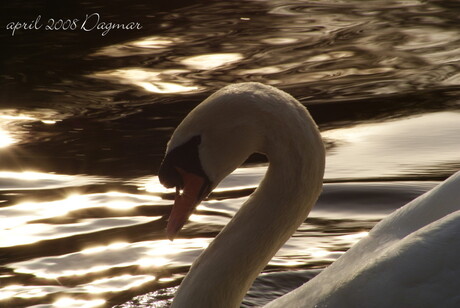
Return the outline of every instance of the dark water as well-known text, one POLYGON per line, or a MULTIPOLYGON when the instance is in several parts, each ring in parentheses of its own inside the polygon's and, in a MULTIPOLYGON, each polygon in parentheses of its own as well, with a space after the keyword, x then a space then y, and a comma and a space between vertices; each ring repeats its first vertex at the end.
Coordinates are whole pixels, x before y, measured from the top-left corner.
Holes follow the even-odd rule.
POLYGON ((328 150, 324 193, 307 220, 272 260, 256 282, 243 303, 245 307, 260 305, 304 283, 341 255, 387 214, 429 189, 460 168, 460 29, 460 5, 453 1, 407 1, 174 1, 147 3, 140 1, 103 3, 90 1, 69 5, 50 1, 3 3, 1 12, 0 138, 0 307, 7 307, 166 307, 192 262, 233 215, 264 175, 266 163, 263 157, 255 156, 223 182, 215 193, 199 207, 179 237, 171 244, 164 235, 165 218, 171 206, 172 192, 161 187, 156 176, 166 143, 174 128, 191 109, 214 90, 233 82, 258 81, 277 86, 289 92, 307 106, 320 127, 328 150), (45 30, 48 19, 79 19, 77 26, 81 26, 85 16, 98 13, 102 21, 122 24, 139 23, 143 29, 113 29, 103 36, 103 30, 45 30), (33 23, 40 14, 41 29, 19 29, 13 34, 7 27, 12 22, 33 23))

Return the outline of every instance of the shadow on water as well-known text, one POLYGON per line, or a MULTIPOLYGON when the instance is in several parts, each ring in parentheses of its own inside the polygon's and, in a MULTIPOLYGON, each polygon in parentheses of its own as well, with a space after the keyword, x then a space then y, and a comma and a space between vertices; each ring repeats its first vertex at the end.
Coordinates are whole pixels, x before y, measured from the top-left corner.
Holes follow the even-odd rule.
POLYGON ((327 166, 324 192, 310 216, 272 260, 246 297, 243 307, 261 305, 307 281, 345 252, 387 214, 429 189, 459 168, 460 134, 459 6, 450 1, 327 1, 305 2, 279 1, 138 1, 105 3, 95 0, 69 4, 52 1, 19 1, 2 3, 0 100, 0 306, 17 307, 90 307, 119 305, 123 307, 167 307, 178 285, 193 261, 231 218, 257 185, 266 170, 266 159, 260 155, 251 157, 245 167, 237 170, 199 207, 177 240, 171 243, 164 238, 165 215, 169 212, 174 192, 161 187, 156 176, 169 137, 185 115, 213 91, 229 83, 249 81, 263 82, 285 89, 307 106, 322 132, 327 148, 327 166), (97 12, 104 21, 117 23, 140 22, 142 30, 112 30, 103 37, 101 30, 82 31, 17 30, 14 35, 5 28, 5 22, 18 21, 32 22, 40 15, 43 24, 50 18, 83 18, 97 12))

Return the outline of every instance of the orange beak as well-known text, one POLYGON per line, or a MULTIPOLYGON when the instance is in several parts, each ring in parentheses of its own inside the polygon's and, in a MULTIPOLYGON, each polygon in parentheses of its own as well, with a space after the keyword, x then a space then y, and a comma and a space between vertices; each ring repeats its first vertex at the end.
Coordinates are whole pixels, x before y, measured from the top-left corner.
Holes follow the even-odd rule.
POLYGON ((166 230, 167 237, 172 241, 187 221, 193 211, 202 200, 206 197, 207 189, 206 181, 204 178, 192 173, 190 173, 180 168, 175 168, 181 176, 183 181, 183 189, 182 194, 177 186, 176 191, 175 200, 169 218, 166 230))

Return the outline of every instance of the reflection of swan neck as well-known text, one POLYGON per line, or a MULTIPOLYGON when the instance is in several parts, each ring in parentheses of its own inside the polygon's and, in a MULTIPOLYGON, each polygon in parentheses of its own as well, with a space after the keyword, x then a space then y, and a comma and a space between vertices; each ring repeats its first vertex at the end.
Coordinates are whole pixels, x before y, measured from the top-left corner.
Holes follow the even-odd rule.
POLYGON ((262 151, 267 155, 270 163, 267 173, 259 187, 241 208, 230 222, 193 265, 190 272, 182 283, 173 303, 173 307, 238 307, 250 285, 276 252, 306 218, 321 191, 325 156, 324 149, 320 135, 313 121, 303 106, 296 102, 287 104, 276 104, 275 108, 288 108, 288 113, 275 110, 271 113, 264 110, 263 123, 258 120, 260 126, 264 126, 262 151))

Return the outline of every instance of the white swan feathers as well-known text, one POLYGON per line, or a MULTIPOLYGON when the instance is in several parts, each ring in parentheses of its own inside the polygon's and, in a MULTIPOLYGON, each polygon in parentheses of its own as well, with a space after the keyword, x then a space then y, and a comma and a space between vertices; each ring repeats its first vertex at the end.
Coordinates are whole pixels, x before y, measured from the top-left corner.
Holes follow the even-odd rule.
MULTIPOLYGON (((256 152, 265 154, 270 162, 267 174, 257 189, 243 205, 231 221, 194 263, 175 296, 172 307, 238 307, 252 282, 276 252, 306 218, 321 192, 325 161, 325 152, 319 131, 306 109, 290 95, 273 87, 255 83, 243 83, 228 86, 216 92, 191 111, 175 131, 170 141, 159 174, 160 180, 166 187, 176 187, 176 198, 168 221, 167 234, 171 240, 182 227, 195 207, 204 199, 221 180, 246 160, 249 155, 256 152)), ((269 304, 268 307, 439 307, 460 307, 460 194, 460 174, 456 174, 436 189, 410 203, 381 222, 367 236, 322 273, 301 287, 269 304)))

